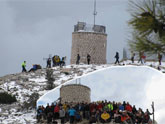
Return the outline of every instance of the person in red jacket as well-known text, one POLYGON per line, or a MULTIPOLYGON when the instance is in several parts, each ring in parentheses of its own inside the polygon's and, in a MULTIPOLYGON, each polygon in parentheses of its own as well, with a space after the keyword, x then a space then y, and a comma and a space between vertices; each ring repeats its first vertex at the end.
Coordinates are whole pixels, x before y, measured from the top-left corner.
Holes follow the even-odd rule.
POLYGON ((90 106, 90 114, 94 112, 96 107, 95 103, 91 103, 90 106))
POLYGON ((128 101, 125 107, 125 110, 129 111, 127 112, 132 112, 132 107, 129 103, 128 101))
POLYGON ((60 108, 58 104, 57 103, 54 109, 54 119, 59 119, 59 112, 60 108))
POLYGON ((103 107, 102 103, 99 103, 97 106, 97 110, 101 111, 103 107))
POLYGON ((130 121, 130 119, 129 115, 128 115, 126 110, 125 109, 122 113, 121 118, 122 123, 123 122, 127 122, 129 119, 130 121))

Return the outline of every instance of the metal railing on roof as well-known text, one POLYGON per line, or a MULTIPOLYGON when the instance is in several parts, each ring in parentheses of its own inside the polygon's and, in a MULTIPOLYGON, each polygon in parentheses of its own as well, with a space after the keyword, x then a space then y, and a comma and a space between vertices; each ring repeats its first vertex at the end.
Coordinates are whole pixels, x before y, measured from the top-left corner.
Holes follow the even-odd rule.
POLYGON ((87 24, 83 22, 78 22, 78 24, 74 26, 74 32, 91 32, 102 33, 106 33, 106 27, 101 25, 97 25, 87 24))

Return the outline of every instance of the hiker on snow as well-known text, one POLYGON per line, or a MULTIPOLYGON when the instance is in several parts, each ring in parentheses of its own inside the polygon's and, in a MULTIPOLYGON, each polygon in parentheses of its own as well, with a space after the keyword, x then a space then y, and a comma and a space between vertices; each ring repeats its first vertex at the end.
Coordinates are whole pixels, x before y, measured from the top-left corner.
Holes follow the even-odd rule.
POLYGON ((142 65, 143 64, 142 55, 143 57, 143 52, 140 51, 139 53, 139 57, 138 64, 140 61, 142 65))
POLYGON ((80 55, 78 53, 77 55, 77 59, 76 64, 79 64, 80 59, 80 55))
POLYGON ((135 54, 136 53, 132 52, 131 59, 132 63, 134 63, 134 60, 135 54))
POLYGON ((161 65, 162 56, 159 52, 158 54, 158 57, 159 65, 161 65))
POLYGON ((119 65, 119 53, 117 51, 116 54, 114 58, 116 58, 115 64, 117 64, 118 63, 119 65))
POLYGON ((62 63, 59 65, 64 66, 66 65, 65 60, 66 62, 66 56, 64 57, 62 57, 62 59, 60 63, 62 63))
POLYGON ((25 69, 26 65, 26 61, 25 60, 22 64, 22 72, 27 72, 26 67, 25 69))
POLYGON ((50 68, 51 68, 51 58, 48 58, 47 61, 47 66, 45 67, 50 68))
POLYGON ((87 56, 87 61, 88 64, 89 66, 90 62, 91 57, 88 53, 87 56))

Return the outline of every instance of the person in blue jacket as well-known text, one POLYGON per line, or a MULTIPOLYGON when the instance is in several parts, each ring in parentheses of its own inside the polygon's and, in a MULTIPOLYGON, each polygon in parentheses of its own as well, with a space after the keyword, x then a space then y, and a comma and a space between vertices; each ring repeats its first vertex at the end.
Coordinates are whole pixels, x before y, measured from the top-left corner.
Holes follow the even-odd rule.
POLYGON ((76 115, 76 111, 72 106, 68 111, 69 117, 70 119, 70 123, 73 124, 74 123, 75 113, 76 115))

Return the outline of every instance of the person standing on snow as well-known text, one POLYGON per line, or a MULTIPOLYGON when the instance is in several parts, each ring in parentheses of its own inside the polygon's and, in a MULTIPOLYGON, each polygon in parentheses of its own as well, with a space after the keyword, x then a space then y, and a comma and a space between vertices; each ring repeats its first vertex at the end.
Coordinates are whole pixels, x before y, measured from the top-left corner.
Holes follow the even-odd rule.
POLYGON ((119 53, 117 51, 116 54, 114 58, 116 58, 115 64, 117 64, 118 63, 119 65, 119 53))
POLYGON ((162 56, 159 52, 158 54, 158 57, 159 65, 161 65, 162 56))
POLYGON ((139 57, 138 64, 140 61, 142 65, 143 64, 142 55, 143 57, 143 52, 140 51, 139 53, 139 57))
POLYGON ((78 53, 77 55, 77 59, 76 64, 79 64, 80 59, 80 55, 78 53))
POLYGON ((134 60, 135 54, 136 53, 132 52, 131 59, 132 63, 134 63, 134 60))
POLYGON ((26 62, 25 60, 22 64, 22 72, 27 72, 26 67, 26 62))
POLYGON ((146 61, 146 56, 143 52, 142 59, 143 65, 146 61))
POLYGON ((45 67, 50 68, 51 68, 51 58, 48 58, 47 61, 47 66, 45 67))
POLYGON ((88 53, 87 56, 87 61, 88 64, 89 66, 90 62, 91 57, 88 53))

